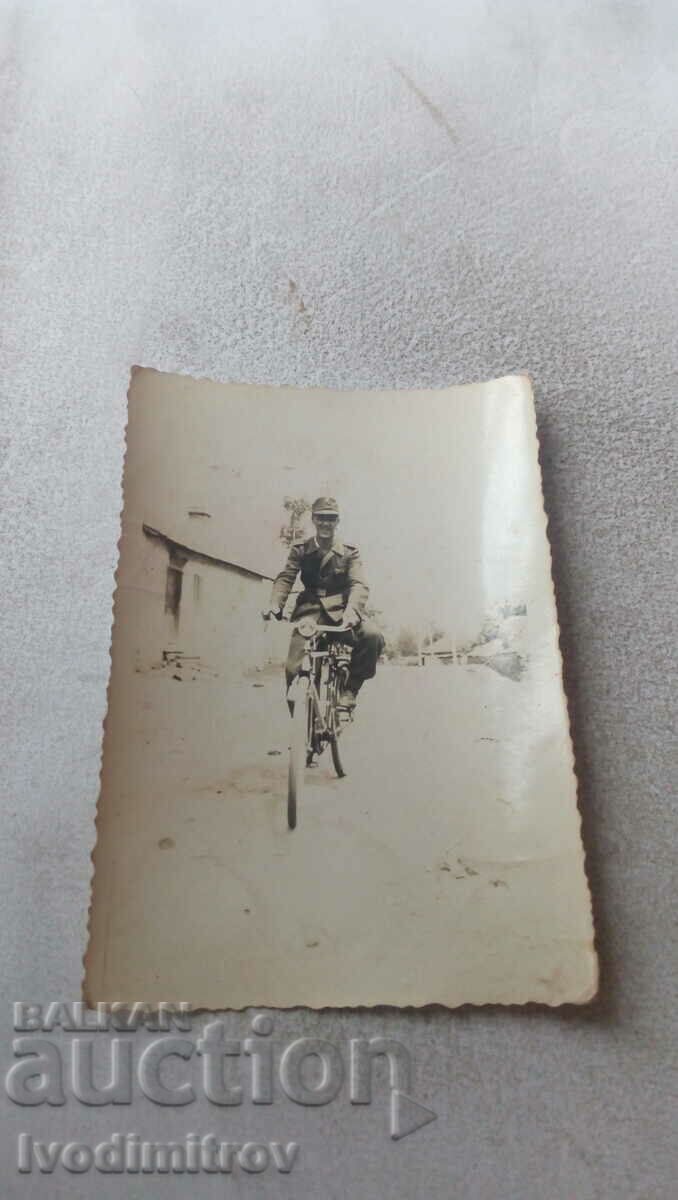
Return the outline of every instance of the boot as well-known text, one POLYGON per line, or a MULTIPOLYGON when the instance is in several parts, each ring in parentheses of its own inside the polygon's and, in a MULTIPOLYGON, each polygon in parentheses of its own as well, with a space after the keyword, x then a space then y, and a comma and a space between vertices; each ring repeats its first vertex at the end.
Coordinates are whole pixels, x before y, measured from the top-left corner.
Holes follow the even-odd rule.
POLYGON ((358 681, 348 678, 345 688, 343 688, 338 698, 338 705, 343 708, 352 709, 356 707, 358 693, 363 681, 358 681))

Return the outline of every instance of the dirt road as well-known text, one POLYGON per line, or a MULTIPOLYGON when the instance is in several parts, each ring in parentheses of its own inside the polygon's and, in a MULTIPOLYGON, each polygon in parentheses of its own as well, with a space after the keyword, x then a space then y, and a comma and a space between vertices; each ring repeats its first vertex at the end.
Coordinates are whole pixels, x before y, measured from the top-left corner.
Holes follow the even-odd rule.
POLYGON ((280 676, 276 672, 228 686, 216 678, 137 675, 134 686, 137 702, 114 716, 115 743, 108 746, 100 827, 93 929, 97 946, 90 969, 91 994, 149 996, 158 980, 164 994, 214 1006, 377 1003, 392 1000, 413 1004, 473 994, 473 977, 500 980, 504 987, 511 954, 529 954, 530 938, 539 937, 543 914, 564 939, 577 939, 559 883, 578 852, 578 828, 565 804, 559 817, 557 790, 572 788, 571 778, 551 779, 547 822, 535 807, 535 771, 539 770, 539 745, 526 762, 524 748, 534 697, 523 687, 481 666, 384 667, 362 690, 355 721, 341 738, 348 776, 337 780, 328 753, 308 773, 296 831, 289 832, 286 821, 288 719, 280 676), (184 997, 187 976, 201 994, 184 997))

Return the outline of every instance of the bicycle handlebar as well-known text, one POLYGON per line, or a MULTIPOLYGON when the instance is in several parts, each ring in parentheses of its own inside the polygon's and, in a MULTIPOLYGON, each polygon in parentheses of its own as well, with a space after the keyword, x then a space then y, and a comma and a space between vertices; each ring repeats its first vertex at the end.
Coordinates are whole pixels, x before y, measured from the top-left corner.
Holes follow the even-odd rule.
MULTIPOLYGON (((315 624, 314 633, 322 633, 326 632, 341 633, 354 631, 356 627, 352 625, 323 625, 315 624)), ((284 617, 281 613, 278 615, 270 611, 262 611, 261 616, 266 622, 272 618, 281 621, 297 625, 302 621, 309 618, 302 618, 296 622, 291 622, 289 617, 284 617)))
POLYGON ((353 632, 355 627, 347 625, 331 626, 326 626, 316 625, 315 628, 314 633, 318 633, 331 632, 336 633, 349 632, 353 632))

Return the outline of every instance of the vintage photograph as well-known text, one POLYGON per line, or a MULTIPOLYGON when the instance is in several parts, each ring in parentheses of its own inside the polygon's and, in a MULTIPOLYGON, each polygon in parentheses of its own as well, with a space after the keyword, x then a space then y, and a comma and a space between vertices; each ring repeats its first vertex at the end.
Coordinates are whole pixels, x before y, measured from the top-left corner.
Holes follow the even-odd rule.
POLYGON ((590 901, 585 875, 530 383, 524 376, 437 391, 339 392, 222 384, 135 368, 131 379, 120 542, 85 984, 87 1001, 178 997, 205 1008, 502 1003, 583 1003, 595 995, 597 974, 590 901))

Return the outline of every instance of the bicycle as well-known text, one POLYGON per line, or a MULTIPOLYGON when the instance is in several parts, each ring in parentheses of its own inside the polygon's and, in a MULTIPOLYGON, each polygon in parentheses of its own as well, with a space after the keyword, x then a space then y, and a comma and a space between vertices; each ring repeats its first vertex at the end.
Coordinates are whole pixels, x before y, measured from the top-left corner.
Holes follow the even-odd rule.
POLYGON ((339 779, 346 775, 338 740, 345 726, 353 721, 353 710, 339 705, 340 694, 347 687, 352 649, 343 641, 335 640, 337 635, 351 634, 355 638, 352 628, 346 625, 320 625, 311 617, 303 617, 293 626, 306 642, 299 672, 289 685, 287 696, 292 722, 289 756, 287 814, 289 830, 296 829, 297 813, 305 781, 305 771, 329 746, 334 769, 339 779))

